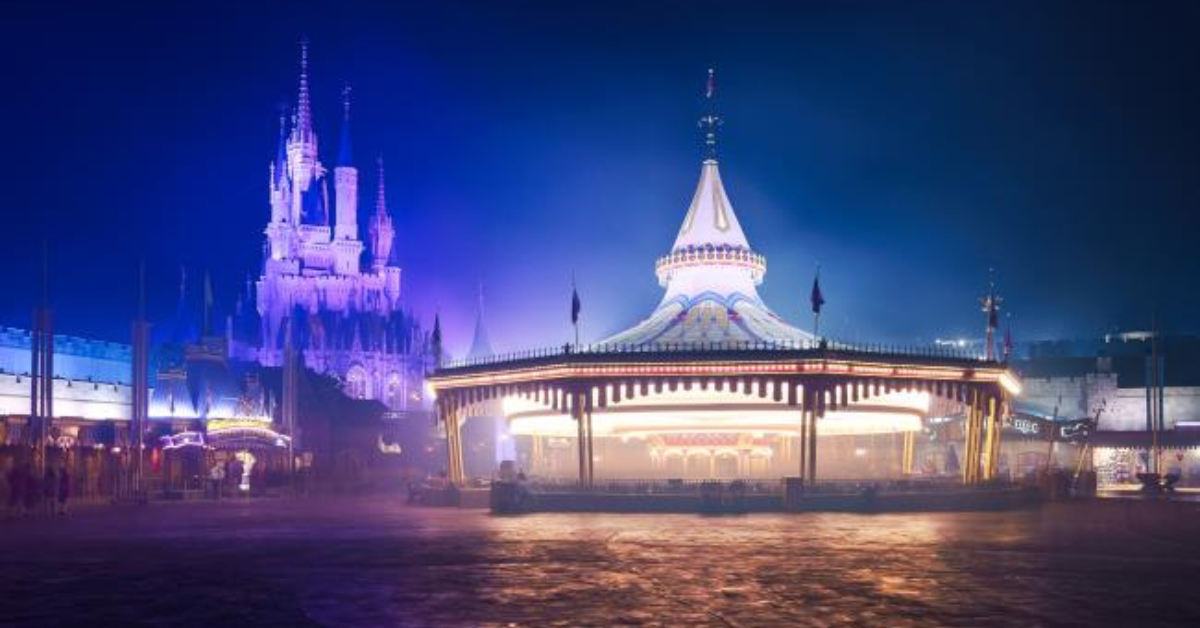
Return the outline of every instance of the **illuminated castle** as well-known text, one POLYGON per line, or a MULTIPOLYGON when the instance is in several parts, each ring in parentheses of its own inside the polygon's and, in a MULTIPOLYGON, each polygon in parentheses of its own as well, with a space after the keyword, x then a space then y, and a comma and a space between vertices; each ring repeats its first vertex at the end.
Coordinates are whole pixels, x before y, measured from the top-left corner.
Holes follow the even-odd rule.
POLYGON ((281 365, 288 333, 310 369, 339 377, 352 397, 381 400, 396 411, 419 404, 424 350, 419 325, 401 309, 401 270, 396 259, 395 230, 386 204, 383 164, 379 159, 376 201, 366 229, 366 241, 360 238, 358 215, 359 172, 351 148, 349 88, 343 90, 343 111, 340 144, 332 173, 321 160, 312 109, 308 69, 307 43, 301 46, 298 98, 290 125, 281 117, 277 154, 271 164, 268 186, 270 220, 266 227, 261 276, 256 283, 255 313, 247 304, 239 308, 230 322, 231 356, 271 366, 281 365))

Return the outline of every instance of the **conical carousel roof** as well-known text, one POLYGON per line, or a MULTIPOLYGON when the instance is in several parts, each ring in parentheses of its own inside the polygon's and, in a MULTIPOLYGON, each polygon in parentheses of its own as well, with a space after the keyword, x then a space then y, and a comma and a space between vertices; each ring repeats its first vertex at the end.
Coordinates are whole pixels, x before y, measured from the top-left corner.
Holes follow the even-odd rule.
POLYGON ((603 340, 602 344, 650 346, 661 345, 684 348, 707 348, 734 347, 751 343, 795 344, 816 342, 814 336, 787 323, 763 302, 756 289, 766 271, 766 260, 751 249, 723 186, 717 161, 711 157, 703 162, 699 183, 671 253, 658 261, 657 270, 660 283, 666 290, 663 300, 649 317, 633 327, 603 340))

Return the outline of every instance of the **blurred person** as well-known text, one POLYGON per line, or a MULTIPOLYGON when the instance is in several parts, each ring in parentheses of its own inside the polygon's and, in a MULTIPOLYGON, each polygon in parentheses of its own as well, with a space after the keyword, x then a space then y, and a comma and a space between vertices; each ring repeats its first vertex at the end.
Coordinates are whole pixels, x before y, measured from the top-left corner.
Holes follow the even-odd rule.
POLYGON ((59 515, 65 515, 67 510, 67 503, 70 492, 70 477, 65 464, 63 464, 58 471, 57 486, 57 506, 59 515))

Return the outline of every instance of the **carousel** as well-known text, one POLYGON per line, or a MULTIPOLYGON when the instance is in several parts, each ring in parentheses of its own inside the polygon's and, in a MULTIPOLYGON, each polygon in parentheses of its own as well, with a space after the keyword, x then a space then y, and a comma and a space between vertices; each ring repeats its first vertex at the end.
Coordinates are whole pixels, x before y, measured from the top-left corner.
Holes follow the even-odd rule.
MULTIPOLYGON (((446 435, 451 479, 464 482, 462 425, 481 417, 502 417, 509 435, 518 442, 517 465, 535 477, 576 479, 584 486, 602 480, 801 477, 810 483, 817 478, 904 477, 919 472, 924 451, 946 450, 928 446, 935 418, 954 417, 960 426, 951 445, 956 467, 950 471, 970 485, 998 475, 1000 427, 1020 383, 1004 363, 992 357, 961 354, 948 350, 858 346, 827 340, 790 324, 766 305, 757 291, 767 272, 767 259, 751 247, 723 184, 716 154, 716 132, 721 120, 712 110, 709 90, 709 112, 701 119, 707 153, 701 165, 699 180, 671 250, 656 263, 655 272, 665 296, 645 320, 598 343, 498 356, 474 357, 442 365, 430 379, 446 435)), ((813 310, 818 313, 824 301, 814 283, 813 310)))

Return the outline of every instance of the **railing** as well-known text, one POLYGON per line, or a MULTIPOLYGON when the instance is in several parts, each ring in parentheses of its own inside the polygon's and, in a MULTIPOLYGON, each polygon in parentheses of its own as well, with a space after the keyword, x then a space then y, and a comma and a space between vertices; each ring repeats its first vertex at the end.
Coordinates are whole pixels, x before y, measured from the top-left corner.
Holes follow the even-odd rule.
POLYGON ((695 343, 638 343, 634 344, 602 343, 549 347, 446 361, 440 366, 440 370, 456 369, 562 357, 593 357, 633 355, 699 355, 717 353, 755 352, 768 353, 832 352, 836 353, 968 361, 982 364, 995 363, 970 350, 950 347, 926 346, 910 346, 876 343, 850 343, 835 341, 790 340, 786 341, 703 342, 695 343))
MULTIPOLYGON (((547 478, 534 478, 527 483, 529 488, 534 494, 571 493, 585 492, 607 494, 638 495, 699 495, 718 486, 727 491, 732 490, 747 495, 783 495, 785 488, 782 479, 709 479, 638 480, 634 479, 596 480, 591 487, 586 487, 575 481, 557 481, 547 478)), ((870 490, 886 494, 948 492, 962 489, 961 480, 957 476, 949 477, 897 479, 819 480, 814 484, 805 484, 804 491, 809 494, 832 495, 854 495, 870 490)), ((1012 485, 1006 482, 992 482, 988 487, 1001 488, 1012 485)))

